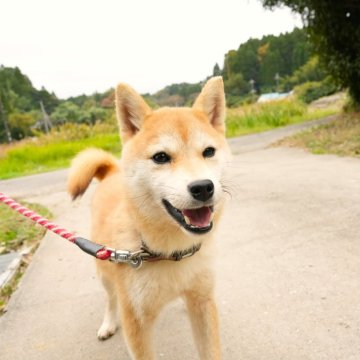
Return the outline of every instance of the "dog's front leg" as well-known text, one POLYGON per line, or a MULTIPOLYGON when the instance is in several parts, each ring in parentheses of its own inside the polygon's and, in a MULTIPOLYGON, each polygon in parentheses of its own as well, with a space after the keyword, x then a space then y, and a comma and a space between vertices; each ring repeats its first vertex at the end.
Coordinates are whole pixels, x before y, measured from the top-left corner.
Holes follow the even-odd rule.
POLYGON ((219 332, 219 325, 217 309, 215 302, 212 296, 213 295, 205 296, 194 291, 190 291, 185 294, 186 302, 193 331, 200 357, 203 360, 217 360, 221 359, 220 337, 219 332))
POLYGON ((134 360, 155 360, 152 339, 152 333, 155 317, 155 316, 144 315, 141 319, 137 316, 131 306, 123 306, 122 309, 122 315, 121 320, 122 322, 123 332, 129 351, 131 355, 134 360))

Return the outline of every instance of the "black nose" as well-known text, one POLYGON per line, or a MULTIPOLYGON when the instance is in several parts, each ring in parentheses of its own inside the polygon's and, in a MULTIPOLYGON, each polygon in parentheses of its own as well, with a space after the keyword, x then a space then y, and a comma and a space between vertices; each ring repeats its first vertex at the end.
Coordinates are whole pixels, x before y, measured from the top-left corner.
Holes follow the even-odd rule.
POLYGON ((203 180, 195 181, 188 185, 188 189, 194 199, 199 200, 204 202, 211 198, 213 196, 214 192, 214 185, 212 181, 208 179, 203 180))

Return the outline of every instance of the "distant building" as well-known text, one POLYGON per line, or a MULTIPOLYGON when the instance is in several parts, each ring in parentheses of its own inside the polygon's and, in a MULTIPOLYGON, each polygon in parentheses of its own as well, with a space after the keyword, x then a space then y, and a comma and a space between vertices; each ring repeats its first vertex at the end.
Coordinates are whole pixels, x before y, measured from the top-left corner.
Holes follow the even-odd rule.
POLYGON ((261 94, 257 101, 259 103, 267 102, 271 101, 280 100, 287 98, 292 95, 292 92, 284 93, 279 93, 275 92, 273 93, 261 94))

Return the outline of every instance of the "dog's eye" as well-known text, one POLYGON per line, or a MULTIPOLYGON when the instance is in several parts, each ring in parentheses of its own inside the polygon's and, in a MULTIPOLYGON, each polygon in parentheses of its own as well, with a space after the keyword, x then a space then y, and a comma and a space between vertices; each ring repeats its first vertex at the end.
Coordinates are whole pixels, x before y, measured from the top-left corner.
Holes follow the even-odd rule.
POLYGON ((164 152, 160 152, 153 155, 152 159, 155 163, 159 164, 163 164, 169 162, 171 159, 169 155, 164 152))
POLYGON ((215 150, 216 152, 215 148, 211 147, 208 147, 203 151, 202 155, 203 153, 203 157, 213 157, 215 154, 215 150))

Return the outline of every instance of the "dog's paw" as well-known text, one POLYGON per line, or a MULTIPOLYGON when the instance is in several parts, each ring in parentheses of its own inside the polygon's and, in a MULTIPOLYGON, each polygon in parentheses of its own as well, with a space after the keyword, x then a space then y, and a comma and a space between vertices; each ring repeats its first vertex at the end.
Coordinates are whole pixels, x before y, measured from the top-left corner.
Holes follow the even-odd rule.
POLYGON ((117 326, 115 325, 102 324, 98 331, 97 335, 98 339, 102 341, 107 339, 111 337, 116 332, 117 328, 117 326))

